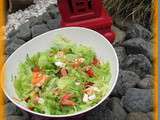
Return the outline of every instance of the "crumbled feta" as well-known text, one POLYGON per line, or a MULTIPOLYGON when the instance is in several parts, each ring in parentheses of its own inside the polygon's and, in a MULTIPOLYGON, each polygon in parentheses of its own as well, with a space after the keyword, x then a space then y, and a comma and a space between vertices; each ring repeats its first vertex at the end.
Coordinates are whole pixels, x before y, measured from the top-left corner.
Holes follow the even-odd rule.
POLYGON ((59 67, 65 67, 65 63, 61 62, 55 62, 55 65, 59 67))
POLYGON ((75 83, 78 87, 80 84, 80 82, 75 82, 75 83))
POLYGON ((91 94, 88 98, 88 100, 93 100, 97 97, 96 96, 94 93, 92 96, 91 94))
POLYGON ((98 87, 93 86, 93 90, 97 92, 101 91, 99 90, 98 87))
POLYGON ((73 60, 76 62, 78 62, 78 59, 73 60))
POLYGON ((87 94, 84 94, 83 98, 83 102, 87 103, 89 101, 88 96, 87 94))
POLYGON ((39 98, 38 102, 39 104, 43 104, 44 103, 44 99, 43 98, 39 98))
POLYGON ((84 58, 79 58, 79 60, 82 64, 85 60, 84 58))

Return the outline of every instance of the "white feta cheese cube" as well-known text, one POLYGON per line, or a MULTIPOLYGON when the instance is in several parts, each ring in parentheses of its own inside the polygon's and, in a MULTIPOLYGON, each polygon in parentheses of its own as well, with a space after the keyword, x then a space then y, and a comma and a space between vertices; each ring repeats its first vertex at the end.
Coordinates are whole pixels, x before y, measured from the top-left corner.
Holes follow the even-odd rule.
POLYGON ((59 67, 65 67, 65 63, 61 62, 55 62, 55 65, 59 67))
POLYGON ((39 98, 38 102, 39 104, 43 104, 44 103, 44 99, 43 98, 39 98))
POLYGON ((87 94, 84 94, 83 98, 83 102, 87 103, 89 101, 88 96, 87 94))
POLYGON ((90 101, 95 99, 96 97, 96 95, 94 93, 92 96, 91 94, 88 98, 89 101, 90 99, 90 101))

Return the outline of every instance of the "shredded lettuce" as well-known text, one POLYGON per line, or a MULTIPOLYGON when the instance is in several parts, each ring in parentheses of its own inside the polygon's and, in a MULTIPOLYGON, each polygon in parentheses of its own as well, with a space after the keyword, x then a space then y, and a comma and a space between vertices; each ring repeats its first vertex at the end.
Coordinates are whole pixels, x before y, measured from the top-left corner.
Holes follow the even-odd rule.
POLYGON ((54 43, 50 49, 46 51, 38 53, 32 56, 27 55, 25 61, 19 65, 19 70, 17 75, 14 81, 14 85, 18 96, 27 107, 32 110, 40 113, 52 115, 61 115, 73 113, 83 110, 93 106, 99 102, 106 94, 109 88, 110 78, 111 80, 110 64, 101 62, 97 65, 92 63, 96 55, 95 51, 89 47, 82 45, 78 45, 71 41, 63 37, 57 37, 54 43), (98 92, 95 92, 95 99, 85 102, 83 101, 84 91, 87 89, 85 85, 87 83, 93 83, 99 89, 98 92), (41 86, 37 86, 33 84, 32 80, 36 79, 38 78, 34 76, 38 70, 38 77, 43 75, 48 76, 46 80, 41 86), (74 106, 66 106, 61 103, 62 99, 65 94, 70 94, 74 95, 70 98, 75 104, 74 106), (74 66, 80 58, 84 59, 76 69, 74 66), (87 70, 91 68, 93 76, 88 75, 87 70), (57 62, 64 65, 63 67, 57 66, 55 63, 57 62), (65 72, 63 74, 62 68, 64 68, 65 72), (35 70, 36 66, 39 68, 35 70))

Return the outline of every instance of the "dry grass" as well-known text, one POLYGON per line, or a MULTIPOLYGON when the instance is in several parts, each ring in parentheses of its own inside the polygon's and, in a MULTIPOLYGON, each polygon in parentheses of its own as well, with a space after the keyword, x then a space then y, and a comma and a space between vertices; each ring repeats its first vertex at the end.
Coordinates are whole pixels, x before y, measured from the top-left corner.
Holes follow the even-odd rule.
POLYGON ((109 12, 113 17, 114 19, 114 17, 118 17, 122 19, 124 21, 122 22, 129 21, 130 21, 138 23, 148 28, 150 27, 152 20, 152 16, 151 7, 153 0, 104 0, 104 4, 106 8, 107 8, 109 12))

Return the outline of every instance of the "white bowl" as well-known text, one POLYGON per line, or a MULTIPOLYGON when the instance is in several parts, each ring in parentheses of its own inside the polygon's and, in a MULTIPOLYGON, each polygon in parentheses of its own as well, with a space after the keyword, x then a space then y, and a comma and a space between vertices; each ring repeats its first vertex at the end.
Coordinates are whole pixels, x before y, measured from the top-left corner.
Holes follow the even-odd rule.
POLYGON ((49 117, 69 117, 81 114, 86 112, 94 108, 100 104, 109 96, 115 85, 116 84, 119 70, 119 66, 118 59, 116 53, 114 49, 108 40, 100 34, 92 30, 84 28, 78 27, 65 27, 67 28, 62 28, 50 31, 34 38, 20 47, 10 56, 6 62, 5 66, 6 66, 4 86, 4 91, 7 97, 16 105, 22 109, 31 113, 42 116, 49 117), (37 112, 32 111, 28 109, 24 106, 20 105, 14 98, 19 98, 16 94, 12 79, 11 78, 12 76, 17 74, 18 67, 20 63, 24 62, 27 54, 30 56, 38 52, 43 51, 44 51, 50 48, 53 43, 54 37, 58 35, 62 35, 78 44, 83 44, 90 47, 94 49, 98 57, 102 59, 105 63, 105 61, 110 63, 111 70, 111 74, 112 76, 110 82, 110 87, 105 96, 99 103, 94 106, 82 111, 76 112, 78 113, 63 115, 51 115, 41 114, 37 112))

